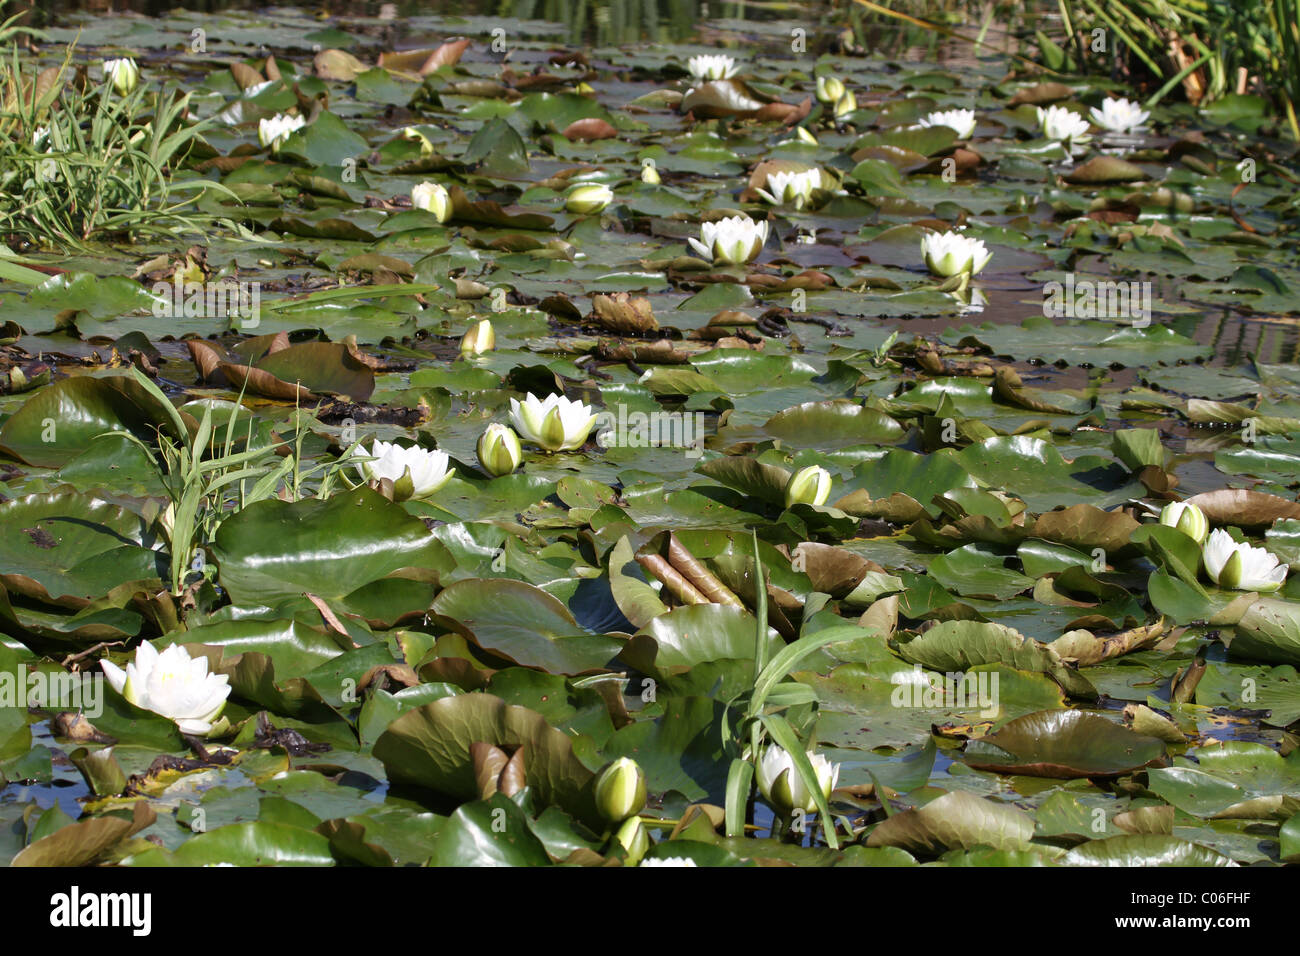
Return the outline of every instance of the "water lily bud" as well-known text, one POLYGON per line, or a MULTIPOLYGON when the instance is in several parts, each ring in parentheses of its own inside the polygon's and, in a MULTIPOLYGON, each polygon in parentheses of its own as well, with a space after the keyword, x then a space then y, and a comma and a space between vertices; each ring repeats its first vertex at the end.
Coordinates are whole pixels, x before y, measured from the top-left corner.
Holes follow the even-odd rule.
POLYGON ((646 784, 644 772, 634 760, 623 756, 611 764, 598 777, 595 784, 595 799, 597 807, 605 819, 612 823, 618 823, 638 813, 646 804, 646 784))
POLYGON ((114 88, 119 94, 124 96, 136 89, 139 83, 140 72, 135 60, 128 58, 103 60, 103 69, 106 79, 110 80, 114 88))
POLYGON ((838 102, 847 90, 842 81, 836 77, 823 75, 818 77, 816 81, 816 97, 821 103, 830 104, 838 102))
POLYGON ((809 130, 802 126, 796 127, 796 135, 802 141, 812 145, 818 145, 819 142, 814 134, 809 130))
POLYGON ((426 155, 434 153, 434 147, 432 142, 428 136, 415 127, 405 127, 401 132, 401 138, 418 143, 420 148, 421 154, 426 155))
POLYGON ((649 849, 650 844, 648 832, 642 823, 639 817, 632 816, 622 825, 615 835, 615 840, 625 851, 625 865, 632 866, 637 864, 649 849))
POLYGON ((471 327, 462 338, 460 345, 460 352, 464 355, 480 355, 495 348, 495 332, 489 319, 482 319, 471 327))
POLYGON ((647 163, 641 168, 641 179, 643 183, 657 185, 661 183, 661 178, 654 164, 647 163))
MULTIPOLYGON (((779 746, 770 745, 757 764, 756 772, 759 788, 767 802, 782 816, 788 816, 796 810, 811 814, 818 808, 814 794, 806 788, 789 753, 779 746)), ((839 765, 831 763, 824 757, 810 750, 807 754, 823 796, 828 800, 838 781, 839 765)))
POLYGON ((1217 529, 1210 533, 1202 551, 1202 555, 1208 576, 1222 588, 1265 592, 1277 591, 1285 581, 1288 567, 1274 555, 1263 548, 1236 542, 1225 530, 1217 529))
POLYGON ((576 186, 567 193, 565 200, 565 207, 567 211, 577 214, 587 215, 596 213, 607 207, 614 198, 614 193, 606 184, 587 183, 576 186))
POLYGON ((1165 506, 1161 513, 1159 521, 1163 525, 1173 527, 1194 539, 1198 544, 1202 544, 1209 532, 1209 522, 1203 511, 1198 506, 1181 502, 1174 502, 1165 506))
POLYGON ((849 115, 857 109, 856 97, 851 90, 845 90, 842 96, 836 101, 834 109, 834 118, 840 119, 849 115))
POLYGON ((832 480, 828 471, 820 466, 810 465, 799 470, 790 478, 785 489, 785 506, 788 508, 797 503, 816 505, 823 505, 829 497, 832 480))
POLYGON ((425 210, 434 214, 440 222, 446 222, 451 218, 453 211, 452 201, 446 188, 442 185, 430 182, 423 182, 412 189, 411 196, 413 206, 417 209, 425 210))
POLYGON ((488 473, 497 477, 513 473, 522 462, 522 449, 519 437, 513 429, 499 423, 491 423, 481 436, 476 447, 479 462, 488 473))

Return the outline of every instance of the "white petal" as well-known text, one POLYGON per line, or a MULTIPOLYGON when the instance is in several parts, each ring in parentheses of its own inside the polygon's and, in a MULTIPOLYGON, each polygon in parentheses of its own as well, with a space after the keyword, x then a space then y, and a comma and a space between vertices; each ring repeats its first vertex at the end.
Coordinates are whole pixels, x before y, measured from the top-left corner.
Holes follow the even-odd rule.
POLYGON ((116 665, 104 658, 100 663, 105 676, 111 687, 117 692, 121 694, 127 678, 126 672, 116 665))

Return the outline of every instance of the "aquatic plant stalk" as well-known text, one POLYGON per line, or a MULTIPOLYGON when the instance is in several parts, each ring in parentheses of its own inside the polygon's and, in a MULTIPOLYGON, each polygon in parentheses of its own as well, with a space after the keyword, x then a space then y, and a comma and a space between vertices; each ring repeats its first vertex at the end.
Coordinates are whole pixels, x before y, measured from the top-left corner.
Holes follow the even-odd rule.
POLYGON ((636 555, 635 560, 666 587, 671 595, 683 604, 705 604, 713 603, 664 558, 656 553, 646 555, 636 555))
POLYGON ((669 532, 667 547, 667 560, 680 574, 712 603, 724 604, 736 607, 744 607, 743 602, 697 558, 683 546, 673 533, 669 532))

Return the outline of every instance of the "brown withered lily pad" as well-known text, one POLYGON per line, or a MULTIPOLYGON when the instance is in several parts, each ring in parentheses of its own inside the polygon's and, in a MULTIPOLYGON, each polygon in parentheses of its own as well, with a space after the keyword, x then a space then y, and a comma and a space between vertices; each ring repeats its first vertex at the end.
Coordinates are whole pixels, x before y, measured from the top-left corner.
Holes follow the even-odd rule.
POLYGON ((254 365, 235 361, 215 344, 191 339, 187 344, 199 373, 204 380, 214 384, 225 384, 236 390, 245 389, 255 394, 282 401, 305 401, 317 394, 332 394, 346 396, 356 401, 366 401, 374 390, 374 371, 364 362, 359 360, 354 350, 341 343, 310 342, 284 347, 272 347, 254 365))
POLYGON ((1203 511, 1212 525, 1235 525, 1245 530, 1270 526, 1275 521, 1281 518, 1293 519, 1300 518, 1300 503, 1267 493, 1244 489, 1221 489, 1202 493, 1186 499, 1186 503, 1195 505, 1203 511))
POLYGON ((589 142, 616 138, 619 132, 613 125, 602 119, 593 117, 576 121, 565 128, 560 134, 571 141, 589 142))
POLYGON ((632 297, 625 293, 618 293, 612 296, 597 293, 593 298, 593 317, 599 324, 613 332, 627 334, 642 334, 658 330, 659 326, 654 316, 649 300, 642 297, 632 297))
POLYGON ((445 65, 455 65, 472 42, 467 37, 446 42, 434 50, 424 49, 382 53, 378 59, 379 66, 392 71, 416 73, 423 75, 430 73, 445 65))

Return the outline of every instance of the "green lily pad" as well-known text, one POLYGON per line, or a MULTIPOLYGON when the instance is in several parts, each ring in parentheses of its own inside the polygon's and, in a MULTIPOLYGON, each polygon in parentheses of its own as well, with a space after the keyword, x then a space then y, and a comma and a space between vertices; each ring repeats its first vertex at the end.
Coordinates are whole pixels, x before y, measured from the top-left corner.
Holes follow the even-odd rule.
POLYGON ((423 522, 375 492, 363 488, 325 500, 307 499, 298 502, 258 501, 221 524, 214 545, 221 582, 237 604, 271 603, 308 592, 328 600, 343 600, 350 593, 403 567, 451 568, 445 546, 431 537, 423 522))
POLYGON ((589 633, 581 628, 563 603, 545 591, 523 582, 506 579, 471 579, 454 583, 439 594, 428 610, 442 622, 493 655, 514 663, 558 674, 574 675, 601 669, 617 655, 624 645, 614 637, 589 633))
POLYGON ((1164 760, 1165 748, 1162 740, 1137 734, 1105 718, 1075 710, 1052 710, 1020 717, 1004 724, 996 733, 968 742, 962 758, 971 767, 998 772, 1067 779, 1080 777, 1099 778, 1119 776, 1164 760))
POLYGON ((575 757, 568 737, 551 727, 539 713, 512 705, 488 694, 468 694, 439 700, 407 712, 396 719, 374 744, 373 753, 393 781, 428 788, 461 800, 473 799, 479 795, 470 754, 470 744, 482 741, 512 751, 524 747, 527 782, 544 805, 555 804, 592 826, 601 826, 592 795, 593 774, 575 757))
POLYGON ((1033 836, 1033 817, 1016 807, 958 790, 943 795, 922 807, 898 813, 873 828, 866 842, 867 847, 898 847, 913 853, 937 854, 949 849, 967 849, 982 845, 1002 850, 1019 850, 1027 846, 1033 836))

